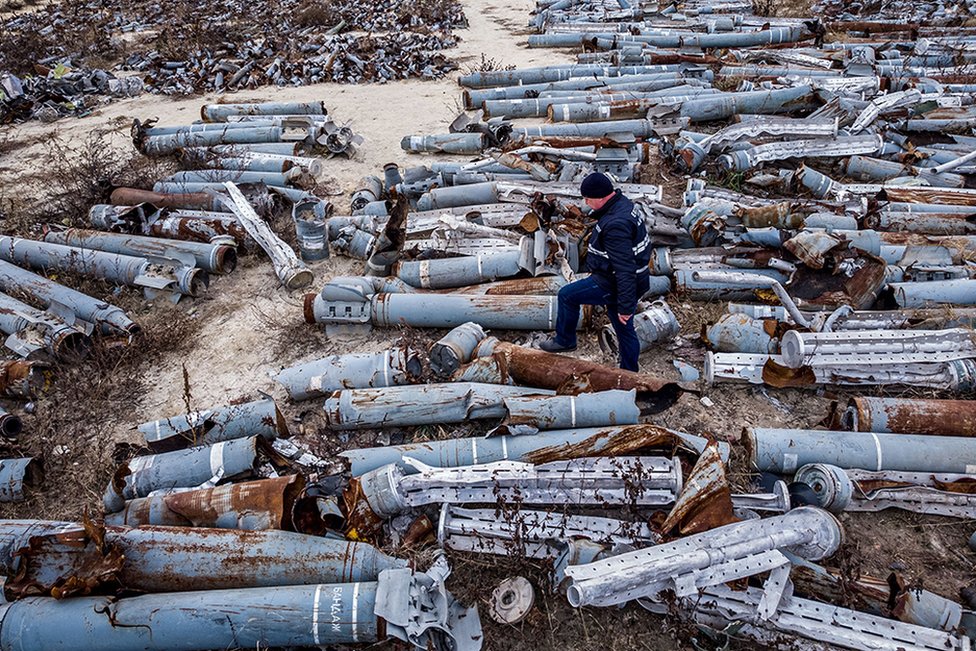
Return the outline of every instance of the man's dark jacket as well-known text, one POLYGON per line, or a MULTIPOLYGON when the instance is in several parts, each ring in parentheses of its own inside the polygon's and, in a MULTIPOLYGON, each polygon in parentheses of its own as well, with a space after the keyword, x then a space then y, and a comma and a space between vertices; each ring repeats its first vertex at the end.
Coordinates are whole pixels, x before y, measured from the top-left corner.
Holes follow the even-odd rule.
POLYGON ((601 288, 610 293, 618 314, 631 315, 635 313, 637 301, 649 288, 650 241, 644 221, 632 202, 617 190, 612 198, 600 209, 592 213, 591 217, 598 220, 589 238, 586 265, 587 269, 601 288))

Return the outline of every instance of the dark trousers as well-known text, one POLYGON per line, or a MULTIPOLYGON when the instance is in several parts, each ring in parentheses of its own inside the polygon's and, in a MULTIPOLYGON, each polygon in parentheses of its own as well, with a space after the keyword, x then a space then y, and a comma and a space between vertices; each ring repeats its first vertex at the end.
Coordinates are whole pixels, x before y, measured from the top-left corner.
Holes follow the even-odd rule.
POLYGON ((610 293, 600 287, 591 276, 563 286, 558 293, 558 308, 555 341, 561 346, 573 348, 576 344, 576 328, 580 317, 581 305, 607 305, 609 319, 617 335, 620 367, 627 370, 637 371, 640 346, 634 327, 634 316, 625 324, 620 323, 613 298, 610 293))

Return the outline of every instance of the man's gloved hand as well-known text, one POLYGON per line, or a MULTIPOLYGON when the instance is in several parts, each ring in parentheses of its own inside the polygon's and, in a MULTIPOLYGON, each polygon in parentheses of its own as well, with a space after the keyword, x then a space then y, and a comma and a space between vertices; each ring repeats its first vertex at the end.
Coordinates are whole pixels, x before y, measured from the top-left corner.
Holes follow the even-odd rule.
POLYGON ((620 323, 626 325, 628 321, 632 318, 633 314, 628 314, 630 315, 618 315, 618 320, 619 318, 620 323))

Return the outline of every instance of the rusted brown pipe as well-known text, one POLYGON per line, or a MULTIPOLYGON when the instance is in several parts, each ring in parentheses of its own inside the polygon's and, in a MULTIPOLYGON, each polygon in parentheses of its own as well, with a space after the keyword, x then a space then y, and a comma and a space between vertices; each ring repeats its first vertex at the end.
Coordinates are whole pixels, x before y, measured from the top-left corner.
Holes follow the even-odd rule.
POLYGON ((124 510, 105 516, 105 524, 134 526, 149 525, 186 526, 213 528, 234 528, 248 530, 276 529, 293 530, 292 511, 296 500, 304 489, 304 480, 299 474, 277 478, 224 485, 209 489, 193 490, 165 495, 135 499, 127 502, 124 510))
POLYGON ((838 424, 838 428, 851 431, 889 433, 922 434, 945 436, 976 436, 976 401, 962 400, 879 398, 873 397, 854 397, 849 402, 845 411, 835 410, 831 417, 838 424))
POLYGON ((124 187, 115 189, 110 196, 110 202, 114 205, 135 205, 148 202, 159 208, 179 208, 205 210, 222 210, 222 208, 214 198, 207 194, 200 193, 164 194, 145 190, 124 187))
POLYGON ((490 347, 475 352, 480 356, 491 356, 506 376, 520 385, 554 390, 563 394, 575 394, 615 389, 626 390, 636 390, 640 398, 649 402, 645 410, 651 412, 663 411, 675 403, 683 390, 679 383, 597 363, 490 339, 481 344, 490 347))

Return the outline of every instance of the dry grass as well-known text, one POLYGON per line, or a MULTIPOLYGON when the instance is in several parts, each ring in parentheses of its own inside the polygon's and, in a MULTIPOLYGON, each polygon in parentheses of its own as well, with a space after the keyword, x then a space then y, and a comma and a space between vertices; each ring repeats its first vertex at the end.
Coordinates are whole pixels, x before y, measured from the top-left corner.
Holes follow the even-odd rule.
POLYGON ((546 649, 566 651, 579 651, 599 648, 608 651, 658 651, 664 649, 691 649, 680 634, 689 630, 677 628, 677 621, 653 616, 635 604, 620 608, 572 608, 563 596, 550 588, 552 578, 548 564, 538 561, 495 556, 451 553, 449 557, 453 571, 447 586, 462 603, 478 606, 486 641, 485 648, 494 651, 522 651, 526 649, 546 649), (522 622, 512 625, 495 623, 489 615, 492 592, 502 580, 514 576, 525 576, 533 585, 535 592, 535 607, 522 622))
POLYGON ((36 235, 42 223, 54 223, 70 227, 89 228, 88 211, 93 204, 108 203, 110 193, 116 187, 125 186, 149 189, 154 181, 175 169, 175 163, 168 159, 151 159, 140 155, 130 148, 121 149, 113 146, 105 133, 93 132, 80 145, 71 145, 56 136, 50 139, 41 172, 34 177, 32 183, 43 189, 38 200, 31 205, 26 205, 2 225, 4 232, 20 235, 36 235))
POLYGON ((118 438, 118 428, 138 397, 150 388, 145 385, 144 373, 165 356, 192 349, 198 327, 196 319, 173 318, 172 311, 158 306, 153 315, 140 319, 146 333, 135 344, 122 348, 110 348, 97 344, 88 358, 81 362, 56 364, 53 370, 53 387, 36 400, 36 412, 25 417, 25 429, 20 442, 27 453, 44 461, 46 479, 44 487, 24 503, 0 505, 0 514, 4 517, 78 520, 84 512, 99 514, 102 510, 101 501, 102 493, 117 462, 115 446, 107 442, 118 438))
MULTIPOLYGON (((7 516, 78 519, 86 510, 99 514, 102 491, 114 466, 112 440, 118 440, 120 422, 130 414, 133 405, 148 388, 144 384, 144 373, 164 357, 193 347, 199 321, 182 317, 182 308, 159 300, 152 308, 139 290, 132 288, 116 288, 112 283, 69 272, 54 272, 50 276, 58 282, 120 307, 144 327, 145 335, 128 347, 97 339, 88 358, 55 364, 52 389, 38 397, 34 414, 25 416, 25 430, 20 439, 25 450, 45 462, 46 488, 22 504, 4 505, 0 512, 7 516)), ((74 148, 55 138, 48 147, 36 201, 0 199, 0 210, 4 211, 3 231, 21 236, 38 236, 41 225, 51 223, 88 228, 88 206, 105 201, 115 184, 148 187, 164 165, 113 147, 105 134, 94 133, 82 144, 74 148)))
POLYGON ((18 137, 14 129, 8 127, 0 130, 0 157, 10 154, 25 148, 30 147, 46 139, 46 136, 22 137, 18 137))

